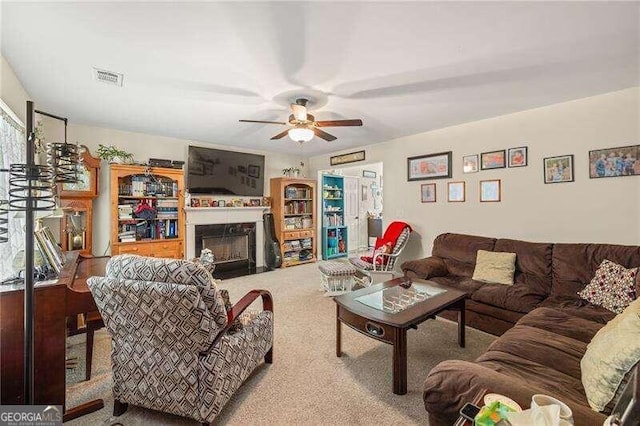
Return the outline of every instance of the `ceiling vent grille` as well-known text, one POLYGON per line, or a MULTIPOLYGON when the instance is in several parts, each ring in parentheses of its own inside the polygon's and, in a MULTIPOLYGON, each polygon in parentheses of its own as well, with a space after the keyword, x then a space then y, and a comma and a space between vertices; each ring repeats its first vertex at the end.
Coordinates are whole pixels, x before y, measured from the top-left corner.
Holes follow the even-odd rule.
POLYGON ((93 67, 94 75, 96 80, 104 83, 122 87, 123 83, 123 74, 105 70, 93 67))

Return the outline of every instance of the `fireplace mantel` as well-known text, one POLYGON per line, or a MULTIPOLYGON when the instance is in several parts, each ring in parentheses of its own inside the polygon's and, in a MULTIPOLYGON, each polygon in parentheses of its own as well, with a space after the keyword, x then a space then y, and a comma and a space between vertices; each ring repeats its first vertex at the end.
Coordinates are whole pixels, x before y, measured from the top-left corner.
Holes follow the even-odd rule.
POLYGON ((269 207, 259 206, 252 207, 185 207, 186 217, 186 259, 191 259, 200 254, 195 254, 195 225, 220 224, 251 222, 256 222, 256 268, 264 267, 264 231, 263 214, 269 211, 269 207))

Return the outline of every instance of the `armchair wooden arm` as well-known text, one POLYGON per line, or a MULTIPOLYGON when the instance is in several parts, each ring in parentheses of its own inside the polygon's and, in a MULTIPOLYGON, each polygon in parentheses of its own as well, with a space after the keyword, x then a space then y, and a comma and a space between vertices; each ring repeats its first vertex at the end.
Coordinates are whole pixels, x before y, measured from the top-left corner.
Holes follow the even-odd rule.
MULTIPOLYGON (((273 312, 273 299, 270 291, 257 289, 250 291, 241 298, 237 303, 233 305, 231 310, 227 314, 227 324, 218 334, 212 343, 206 351, 200 353, 200 355, 205 355, 210 352, 222 337, 227 334, 232 325, 232 322, 237 318, 260 296, 262 297, 263 310, 273 312)), ((265 356, 265 363, 272 363, 273 351, 272 347, 265 356)))

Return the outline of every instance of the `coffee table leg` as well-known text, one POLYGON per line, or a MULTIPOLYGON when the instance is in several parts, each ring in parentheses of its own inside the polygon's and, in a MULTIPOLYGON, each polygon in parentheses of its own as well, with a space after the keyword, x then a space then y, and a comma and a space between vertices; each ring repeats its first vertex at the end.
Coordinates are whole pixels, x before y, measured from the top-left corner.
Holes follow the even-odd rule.
POLYGON ((403 395, 407 393, 407 358, 406 335, 406 329, 396 329, 393 347, 393 393, 399 395, 403 395))
POLYGON ((464 348, 465 346, 465 298, 459 303, 458 322, 458 342, 460 347, 464 348))
POLYGON ((341 322, 339 318, 339 314, 340 308, 339 306, 336 306, 337 310, 336 311, 336 356, 340 358, 342 354, 341 349, 341 322))

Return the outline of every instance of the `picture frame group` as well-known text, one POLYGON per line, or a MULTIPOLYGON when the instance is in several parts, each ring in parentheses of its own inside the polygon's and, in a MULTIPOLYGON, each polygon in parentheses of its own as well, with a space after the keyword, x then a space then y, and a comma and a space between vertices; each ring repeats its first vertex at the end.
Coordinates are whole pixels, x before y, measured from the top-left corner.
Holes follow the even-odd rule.
POLYGON ((484 152, 480 154, 475 154, 463 156, 463 173, 475 173, 481 170, 486 170, 499 169, 507 167, 512 168, 528 166, 528 146, 520 146, 520 147, 484 152))

